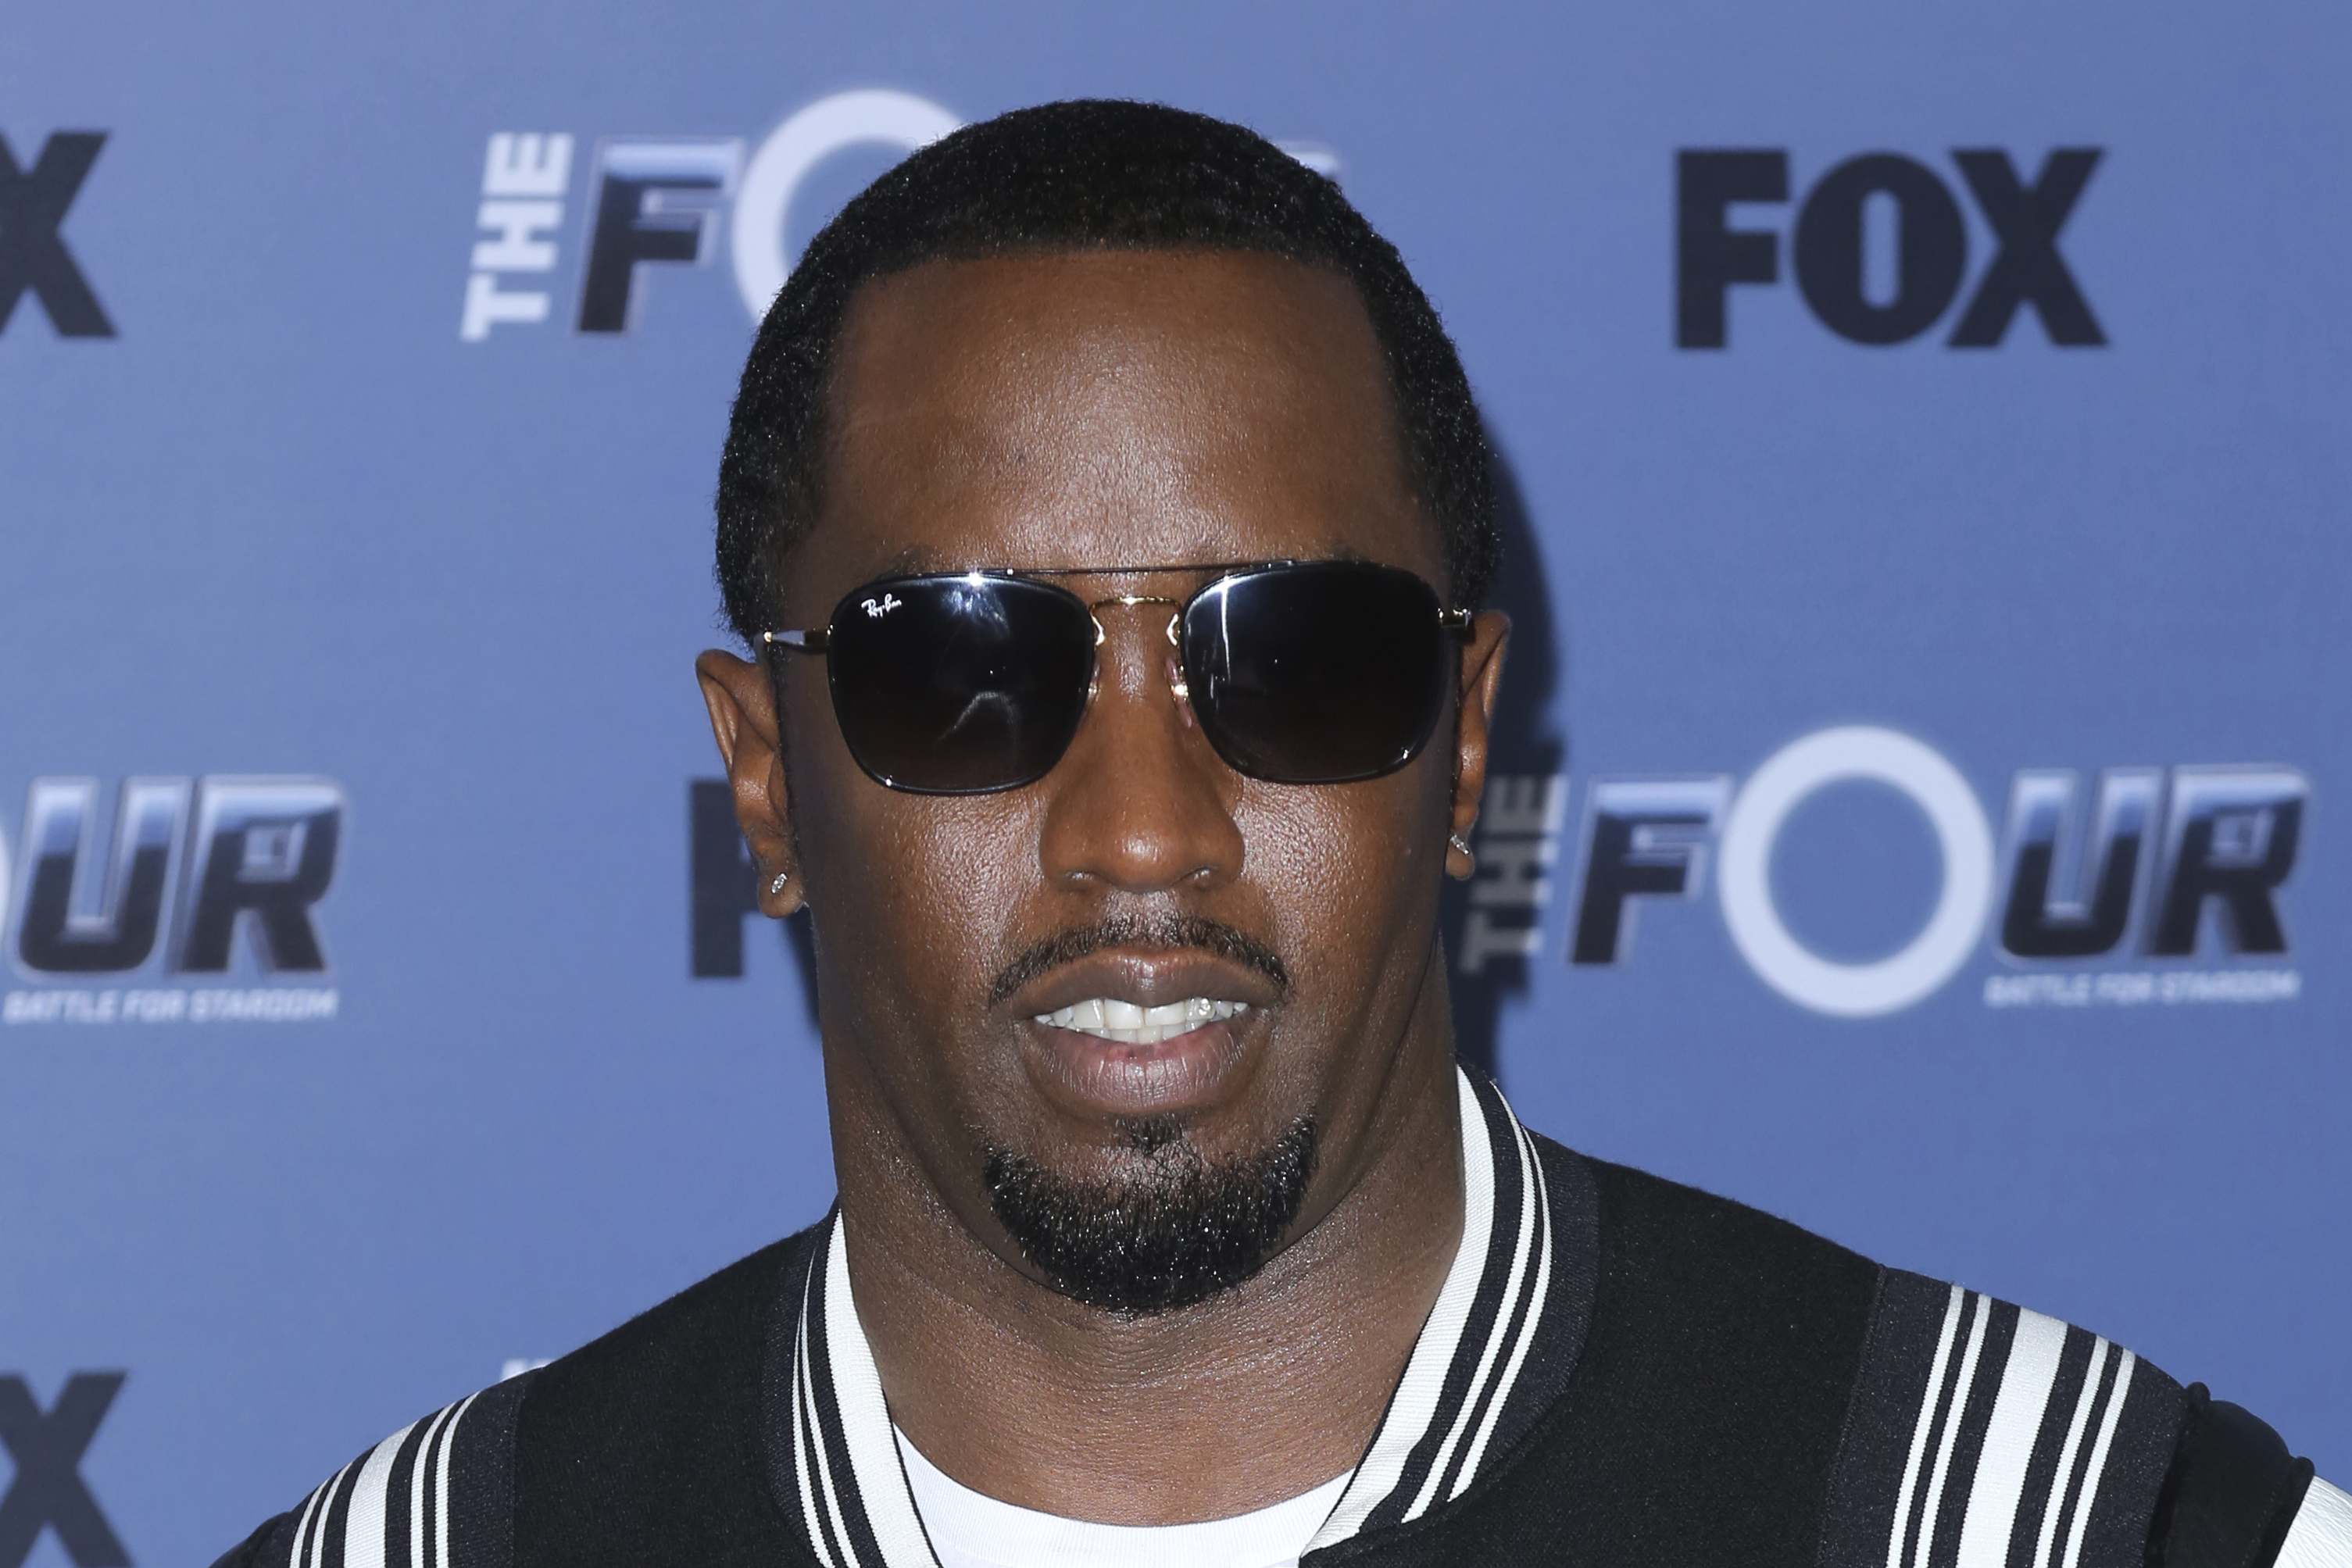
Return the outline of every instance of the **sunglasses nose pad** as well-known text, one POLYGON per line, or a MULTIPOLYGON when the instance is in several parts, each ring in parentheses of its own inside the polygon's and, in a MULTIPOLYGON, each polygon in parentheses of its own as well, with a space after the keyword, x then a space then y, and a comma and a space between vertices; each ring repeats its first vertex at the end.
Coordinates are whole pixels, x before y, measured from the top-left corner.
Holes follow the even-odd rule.
POLYGON ((1171 615, 1166 632, 1171 647, 1177 652, 1167 660, 1167 673, 1172 695, 1184 709, 1188 726, 1191 721, 1189 686, 1182 664, 1180 631, 1181 610, 1171 615))

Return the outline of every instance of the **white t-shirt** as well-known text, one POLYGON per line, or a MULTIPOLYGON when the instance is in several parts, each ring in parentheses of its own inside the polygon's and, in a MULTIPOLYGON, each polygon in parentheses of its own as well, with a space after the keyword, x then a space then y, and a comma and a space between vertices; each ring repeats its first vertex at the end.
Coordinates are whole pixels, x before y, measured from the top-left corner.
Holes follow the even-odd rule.
POLYGON ((916 1509, 941 1568, 1291 1568, 1337 1504, 1352 1473, 1344 1474, 1308 1492, 1249 1513, 1215 1521, 1156 1527, 1112 1525, 1077 1521, 1012 1505, 969 1489, 940 1471, 899 1431, 897 1440, 916 1509))

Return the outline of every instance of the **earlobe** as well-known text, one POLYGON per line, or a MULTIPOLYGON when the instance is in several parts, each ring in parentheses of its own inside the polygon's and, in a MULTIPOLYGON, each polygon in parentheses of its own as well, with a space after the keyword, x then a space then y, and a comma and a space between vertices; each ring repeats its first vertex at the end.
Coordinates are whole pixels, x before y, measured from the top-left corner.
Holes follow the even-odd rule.
POLYGON ((789 916, 806 904, 792 826, 772 690, 761 666, 713 649, 698 657, 696 670, 735 805, 737 819, 753 859, 761 909, 774 919, 789 916))
POLYGON ((1475 873, 1475 856, 1463 831, 1456 831, 1449 836, 1445 865, 1446 873, 1459 881, 1468 881, 1475 873))

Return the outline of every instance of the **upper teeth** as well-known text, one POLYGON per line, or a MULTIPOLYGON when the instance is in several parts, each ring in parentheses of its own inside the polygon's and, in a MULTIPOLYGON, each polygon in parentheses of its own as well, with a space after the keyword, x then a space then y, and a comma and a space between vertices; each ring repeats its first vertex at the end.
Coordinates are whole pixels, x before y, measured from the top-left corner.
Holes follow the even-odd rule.
POLYGON ((1212 1022, 1228 1019, 1247 1010, 1246 1003, 1196 997, 1148 1008, 1115 998, 1090 998, 1035 1017, 1039 1023, 1082 1032, 1121 1043, 1153 1044, 1212 1022))

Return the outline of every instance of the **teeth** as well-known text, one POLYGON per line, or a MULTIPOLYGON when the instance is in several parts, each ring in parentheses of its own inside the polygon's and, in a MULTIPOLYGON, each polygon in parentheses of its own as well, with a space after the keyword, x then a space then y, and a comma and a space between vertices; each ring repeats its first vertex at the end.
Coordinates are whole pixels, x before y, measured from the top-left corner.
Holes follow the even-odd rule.
POLYGON ((1148 1008, 1116 998, 1089 998, 1036 1017, 1034 1021, 1126 1044, 1154 1044, 1212 1022, 1228 1019, 1249 1010, 1245 1003, 1209 998, 1196 997, 1148 1008))

